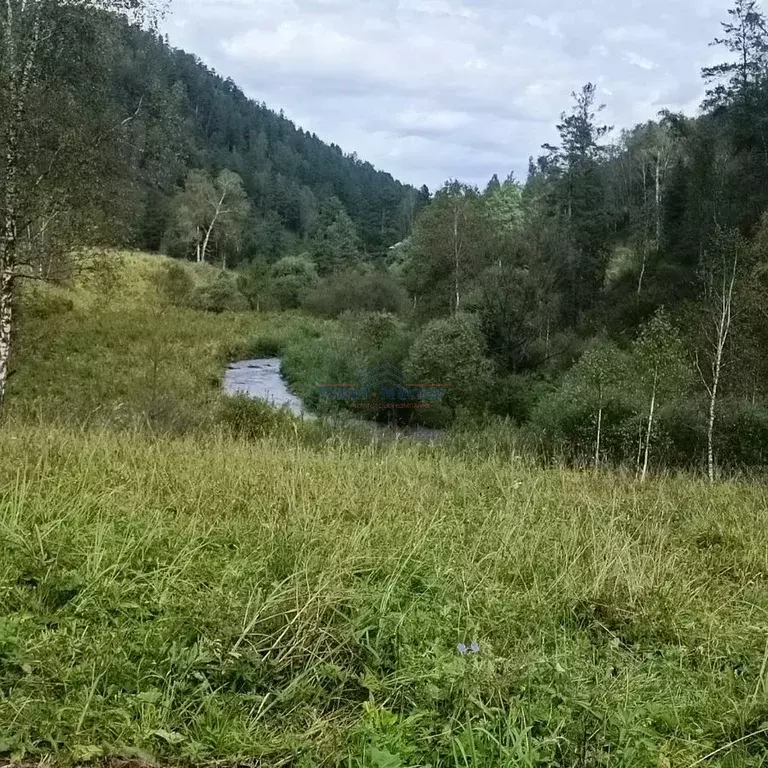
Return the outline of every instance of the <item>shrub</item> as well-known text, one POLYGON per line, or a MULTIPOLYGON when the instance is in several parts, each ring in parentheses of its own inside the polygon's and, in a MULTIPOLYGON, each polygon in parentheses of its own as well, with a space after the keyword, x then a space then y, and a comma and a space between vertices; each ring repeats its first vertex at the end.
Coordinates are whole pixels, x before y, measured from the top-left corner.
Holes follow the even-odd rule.
POLYGON ((237 285, 239 290, 248 302, 251 309, 255 311, 269 311, 279 307, 273 293, 269 266, 264 261, 254 261, 240 272, 237 277, 237 285))
POLYGON ((464 407, 474 411, 484 410, 488 407, 493 375, 493 366, 487 355, 486 345, 478 319, 473 315, 459 314, 450 318, 432 321, 425 326, 415 340, 405 364, 405 375, 411 384, 445 385, 448 389, 444 404, 452 409, 464 407))
POLYGON ((282 360, 282 371, 297 393, 308 407, 314 410, 320 408, 337 407, 339 403, 330 403, 324 402, 320 391, 316 385, 329 385, 350 383, 356 381, 360 372, 368 366, 368 360, 353 338, 342 331, 330 331, 319 338, 306 338, 297 340, 285 348, 282 360))
MULTIPOLYGON (((593 392, 577 388, 572 382, 566 381, 563 385, 540 400, 532 410, 531 418, 526 430, 531 440, 548 459, 556 458, 579 464, 591 463, 594 459, 598 406, 597 396, 593 392)), ((637 416, 632 402, 611 391, 604 399, 601 432, 601 456, 613 463, 632 461, 639 422, 632 420, 637 416)))
POLYGON ((547 385, 528 375, 508 375, 498 377, 493 383, 489 399, 489 411, 498 416, 511 418, 518 424, 526 422, 530 417, 531 413, 542 393, 542 388, 547 385))
POLYGON ((283 309, 295 309, 300 307, 305 300, 310 290, 317 284, 318 278, 316 266, 306 255, 285 257, 273 265, 270 274, 273 297, 278 306, 283 309))
POLYGON ((155 278, 158 291, 161 297, 166 303, 176 306, 189 306, 195 287, 194 279, 186 267, 179 263, 170 263, 158 271, 155 278))
POLYGON ((278 435, 289 435, 295 432, 296 422, 289 412, 272 407, 266 402, 243 395, 238 395, 224 398, 220 408, 219 417, 220 422, 236 437, 249 440, 256 440, 278 435))
POLYGON ((397 313, 403 310, 407 302, 405 291, 392 276, 385 272, 369 268, 367 269, 351 269, 329 276, 309 292, 304 302, 305 308, 316 314, 331 317, 338 316, 346 312, 376 312, 397 313))
POLYGON ((35 287, 22 292, 18 308, 21 321, 25 319, 45 320, 72 312, 74 308, 74 302, 59 289, 52 286, 46 286, 42 288, 35 287))
POLYGON ((240 293, 234 280, 230 275, 222 272, 217 277, 215 281, 209 285, 201 287, 196 291, 193 302, 194 306, 199 309, 219 314, 228 311, 243 311, 248 309, 248 304, 244 296, 240 293))
MULTIPOLYGON (((761 405, 734 399, 722 399, 718 405, 714 436, 715 461, 719 467, 730 471, 764 467, 768 462, 768 409, 761 405)), ((659 441, 664 463, 670 466, 685 468, 703 468, 706 460, 708 415, 708 402, 703 398, 677 401, 661 409, 658 417, 659 441)))

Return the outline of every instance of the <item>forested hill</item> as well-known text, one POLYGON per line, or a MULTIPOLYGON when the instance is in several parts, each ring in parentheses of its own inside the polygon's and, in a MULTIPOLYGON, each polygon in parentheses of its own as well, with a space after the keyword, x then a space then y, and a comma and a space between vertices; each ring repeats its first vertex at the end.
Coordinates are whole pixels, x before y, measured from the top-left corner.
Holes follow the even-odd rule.
MULTIPOLYGON (((364 251, 374 254, 408 235, 423 194, 399 182, 389 175, 294 125, 288 118, 246 97, 231 79, 224 79, 203 64, 196 56, 173 48, 155 34, 115 21, 111 58, 116 99, 124 115, 132 115, 130 145, 134 207, 120 211, 135 246, 153 250, 164 248, 177 255, 192 255, 195 247, 190 243, 194 222, 177 222, 178 195, 191 170, 203 171, 213 183, 222 170, 229 169, 239 176, 248 199, 245 226, 238 226, 237 238, 212 243, 212 251, 227 249, 229 262, 262 257, 272 260, 295 248, 299 240, 311 237, 320 220, 329 219, 364 251), (341 206, 347 212, 353 226, 343 217, 338 221, 341 206)), ((206 181, 198 174, 192 181, 199 186, 206 181)))

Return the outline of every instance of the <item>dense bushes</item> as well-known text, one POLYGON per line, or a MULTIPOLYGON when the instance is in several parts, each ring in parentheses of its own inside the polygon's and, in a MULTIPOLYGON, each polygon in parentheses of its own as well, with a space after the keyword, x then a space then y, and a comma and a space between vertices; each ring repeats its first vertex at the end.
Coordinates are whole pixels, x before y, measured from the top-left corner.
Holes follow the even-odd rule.
POLYGON ((442 386, 448 388, 443 404, 454 410, 459 407, 475 411, 487 410, 493 382, 493 366, 487 355, 486 345, 478 319, 471 315, 459 314, 452 317, 433 321, 427 324, 416 338, 405 363, 405 374, 411 384, 442 386))
MULTIPOLYGON (((538 401, 525 430, 532 443, 545 458, 562 460, 577 464, 590 464, 594 461, 596 441, 598 401, 565 385, 538 401)), ((652 465, 658 468, 699 470, 705 467, 707 452, 708 402, 704 397, 675 400, 658 409, 652 431, 652 465)), ((768 462, 768 408, 740 400, 724 399, 718 405, 714 437, 716 466, 722 471, 732 472, 765 467, 768 462)), ((643 402, 633 396, 626 382, 624 388, 617 387, 602 403, 600 461, 613 466, 623 465, 637 468, 647 434, 648 418, 643 402)))
POLYGON ((193 307, 207 311, 217 313, 228 311, 243 311, 248 308, 247 300, 240 292, 234 279, 227 273, 222 272, 212 283, 201 287, 196 290, 192 299, 193 307))
POLYGON ((189 269, 180 263, 172 262, 158 270, 155 278, 159 294, 164 301, 174 306, 188 306, 191 302, 195 289, 195 283, 189 269))
POLYGON ((332 317, 340 315, 345 312, 384 312, 397 313, 403 310, 407 302, 407 297, 404 290, 391 275, 385 272, 368 267, 348 270, 328 276, 308 293, 303 305, 314 314, 332 317))
POLYGON ((272 267, 269 276, 272 295, 278 306, 283 309, 294 309, 300 307, 313 287, 317 284, 318 278, 316 266, 307 256, 289 256, 283 258, 272 267))

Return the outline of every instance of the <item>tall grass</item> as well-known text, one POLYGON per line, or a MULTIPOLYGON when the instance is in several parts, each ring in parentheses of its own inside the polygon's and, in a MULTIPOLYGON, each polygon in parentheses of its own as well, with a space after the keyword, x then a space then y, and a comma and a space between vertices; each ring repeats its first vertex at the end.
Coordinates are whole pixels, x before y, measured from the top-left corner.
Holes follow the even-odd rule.
POLYGON ((22 756, 52 755, 59 760, 112 755, 235 762, 258 758, 268 765, 687 765, 722 747, 715 765, 762 766, 768 754, 762 729, 767 718, 768 546, 764 488, 667 479, 640 486, 602 475, 533 471, 497 458, 457 457, 410 445, 366 450, 338 444, 315 451, 289 439, 248 444, 220 437, 153 440, 149 436, 28 427, 7 429, 0 436, 0 533, 4 554, 0 569, 0 750, 22 756), (481 653, 460 656, 456 645, 478 641, 481 653))
MULTIPOLYGON (((311 321, 294 316, 235 312, 214 314, 168 304, 157 289, 157 276, 169 260, 138 254, 115 255, 109 282, 102 286, 88 283, 61 288, 47 286, 25 290, 19 309, 19 332, 12 364, 7 417, 29 421, 153 428, 161 432, 186 432, 208 428, 214 419, 220 395, 220 380, 228 361, 262 354, 295 335, 310 333, 311 321)), ((216 270, 189 267, 199 284, 215 278, 216 270)))
POLYGON ((535 469, 490 430, 478 436, 462 433, 445 447, 396 443, 366 447, 319 430, 310 443, 298 428, 226 430, 193 414, 200 406, 218 407, 215 382, 229 351, 279 343, 287 321, 251 315, 208 316, 188 310, 166 310, 158 323, 144 280, 121 297, 102 301, 70 291, 28 305, 9 415, 0 436, 0 756, 65 764, 117 757, 142 761, 363 768, 500 766, 749 767, 768 763, 768 533, 764 486, 728 483, 711 487, 693 478, 660 478, 641 485, 613 474, 535 469), (189 405, 193 428, 144 430, 147 334, 158 332, 169 342, 160 385, 171 400, 189 405), (479 653, 456 650, 477 641, 479 653), (132 417, 115 421, 120 406, 132 417))

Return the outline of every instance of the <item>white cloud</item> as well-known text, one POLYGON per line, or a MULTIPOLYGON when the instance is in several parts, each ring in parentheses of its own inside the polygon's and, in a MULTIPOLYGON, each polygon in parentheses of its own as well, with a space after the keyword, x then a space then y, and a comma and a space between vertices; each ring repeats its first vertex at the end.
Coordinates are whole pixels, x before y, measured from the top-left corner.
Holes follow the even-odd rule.
POLYGON ((556 0, 320 0, 176 0, 166 26, 172 43, 195 53, 224 76, 232 77, 248 95, 284 112, 303 127, 407 181, 435 186, 451 176, 482 184, 492 173, 525 172, 528 154, 537 154, 542 143, 556 139, 554 127, 561 112, 570 108, 570 93, 589 80, 598 84, 601 100, 608 102, 604 120, 621 128, 654 117, 661 108, 695 108, 703 91, 698 70, 719 54, 706 46, 717 33, 724 10, 721 0, 633 0, 620 4, 607 0, 579 4, 556 0))
POLYGON ((649 71, 655 69, 657 65, 652 61, 633 52, 626 52, 625 55, 626 60, 631 64, 644 70, 649 71))

